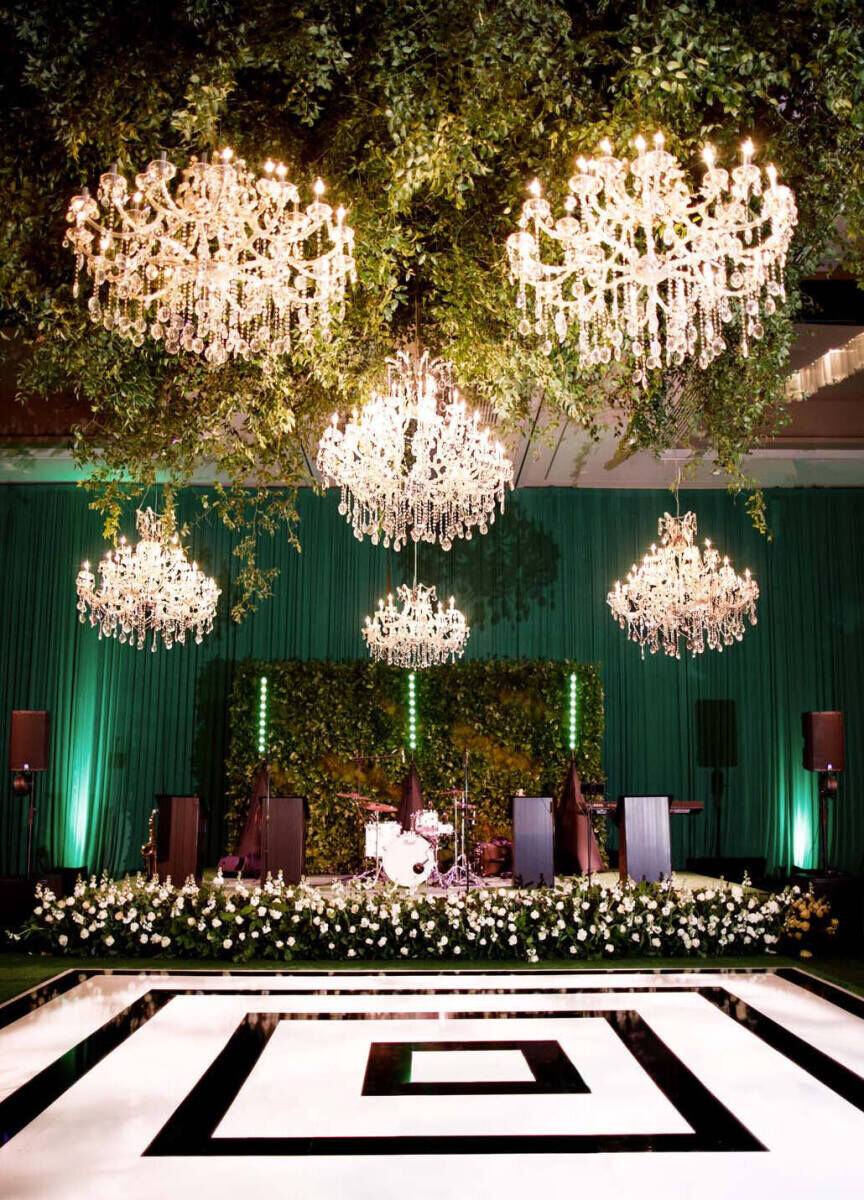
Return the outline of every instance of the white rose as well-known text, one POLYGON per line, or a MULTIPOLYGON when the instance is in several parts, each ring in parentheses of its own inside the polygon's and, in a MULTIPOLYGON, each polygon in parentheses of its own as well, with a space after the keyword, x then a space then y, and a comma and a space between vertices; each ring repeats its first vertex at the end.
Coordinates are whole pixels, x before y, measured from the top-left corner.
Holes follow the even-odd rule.
POLYGON ((68 943, 68 938, 66 934, 61 934, 58 938, 58 943, 61 947, 65 947, 68 943))
POLYGON ((222 944, 224 949, 230 949, 233 943, 231 938, 225 938, 222 944))

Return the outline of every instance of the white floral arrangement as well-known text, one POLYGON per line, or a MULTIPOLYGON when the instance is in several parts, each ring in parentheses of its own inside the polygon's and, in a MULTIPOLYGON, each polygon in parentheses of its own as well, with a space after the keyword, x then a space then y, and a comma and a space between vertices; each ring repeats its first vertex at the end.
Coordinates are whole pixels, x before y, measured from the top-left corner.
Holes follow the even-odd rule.
POLYGON ((325 892, 306 884, 287 886, 280 876, 260 884, 224 888, 221 876, 203 886, 190 879, 181 887, 139 875, 118 880, 92 878, 78 881, 73 895, 58 899, 46 886, 37 885, 35 909, 22 928, 7 935, 16 946, 38 952, 96 956, 195 957, 243 962, 253 959, 320 961, 395 960, 515 960, 608 959, 639 956, 697 957, 775 953, 799 890, 792 887, 772 896, 724 883, 692 891, 677 887, 674 882, 603 887, 581 878, 548 889, 476 889, 439 895, 339 884, 325 892))

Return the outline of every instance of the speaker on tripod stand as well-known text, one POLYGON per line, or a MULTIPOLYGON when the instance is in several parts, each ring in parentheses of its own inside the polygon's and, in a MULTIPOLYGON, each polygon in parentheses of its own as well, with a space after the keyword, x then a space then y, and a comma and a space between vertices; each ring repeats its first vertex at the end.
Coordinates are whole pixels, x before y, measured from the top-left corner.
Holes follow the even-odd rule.
POLYGON ((18 710, 12 712, 9 759, 9 768, 13 775, 13 792, 20 797, 28 797, 27 848, 26 873, 28 880, 33 876, 34 833, 36 811, 35 804, 35 774, 47 771, 49 764, 49 715, 47 711, 18 710))
POLYGON ((838 789, 837 775, 845 768, 845 747, 843 713, 838 711, 806 712, 802 714, 803 752, 803 765, 805 769, 818 774, 819 808, 819 869, 830 875, 827 827, 828 800, 836 798, 838 789))
POLYGON ((864 897, 860 881, 852 876, 831 867, 828 833, 828 801, 838 799, 838 773, 845 769, 844 713, 837 711, 802 713, 803 767, 818 775, 819 817, 819 845, 818 866, 814 869, 792 869, 790 881, 830 903, 832 915, 839 920, 838 941, 847 945, 858 945, 864 928, 864 897))
POLYGON ((697 741, 697 759, 699 767, 711 769, 711 789, 712 807, 715 823, 714 849, 717 860, 723 858, 722 830, 725 784, 724 771, 737 766, 738 759, 736 707, 733 700, 706 699, 697 701, 695 705, 697 741))

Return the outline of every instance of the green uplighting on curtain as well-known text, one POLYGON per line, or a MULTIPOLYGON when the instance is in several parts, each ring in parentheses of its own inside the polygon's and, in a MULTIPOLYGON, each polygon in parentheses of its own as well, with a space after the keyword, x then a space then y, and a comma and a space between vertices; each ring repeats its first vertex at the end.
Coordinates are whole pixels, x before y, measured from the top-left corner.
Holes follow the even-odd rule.
MULTIPOLYGON (((673 862, 713 852, 710 770, 697 765, 694 704, 720 697, 735 701, 739 762, 727 770, 722 837, 724 854, 765 856, 770 868, 817 861, 816 780, 801 767, 801 712, 836 709, 845 711, 848 759, 833 806, 831 852, 833 864, 858 872, 864 843, 864 764, 861 751, 864 710, 864 562, 859 554, 864 517, 864 489, 778 489, 767 492, 771 543, 753 530, 743 504, 721 491, 684 492, 681 502, 697 512, 701 529, 738 563, 748 563, 760 585, 759 623, 729 650, 680 661, 641 655, 609 615, 604 595, 655 536, 657 516, 669 505, 666 491, 535 489, 518 491, 486 536, 456 543, 448 553, 424 547, 424 569, 442 594, 456 593, 473 626, 465 657, 569 660, 600 663, 605 691, 604 763, 607 793, 666 794, 707 802, 701 817, 672 823, 673 862)), ((89 496, 69 484, 0 486, 0 555, 16 569, 6 572, 0 624, 0 744, 8 744, 10 712, 15 708, 51 710, 51 768, 38 780, 38 843, 45 862, 116 871, 137 868, 155 793, 198 791, 210 810, 208 861, 221 849, 227 702, 235 665, 244 660, 361 660, 366 654, 359 628, 380 593, 381 549, 357 541, 337 510, 338 496, 300 491, 302 556, 283 538, 259 537, 260 566, 280 569, 274 595, 239 627, 230 621, 230 577, 236 538, 209 513, 201 520, 200 493, 185 491, 178 496, 178 520, 191 526, 189 553, 223 588, 216 627, 203 643, 145 654, 78 624, 73 580, 82 559, 97 560, 104 546, 99 515, 88 510, 89 496)), ((27 810, 7 784, 0 803, 0 875, 22 869, 27 810)), ((564 676, 564 738, 571 740, 569 678, 564 676)), ((395 570, 410 573, 411 564, 399 555, 395 570)), ((134 527, 131 508, 123 528, 134 527)))

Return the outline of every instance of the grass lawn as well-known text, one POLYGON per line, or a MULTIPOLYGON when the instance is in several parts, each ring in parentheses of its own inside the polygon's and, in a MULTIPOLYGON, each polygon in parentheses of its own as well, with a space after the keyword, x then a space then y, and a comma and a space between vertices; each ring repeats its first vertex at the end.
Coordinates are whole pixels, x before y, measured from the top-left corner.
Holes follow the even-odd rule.
POLYGON ((784 956, 760 956, 711 958, 623 958, 612 961, 591 960, 575 962, 571 959, 547 960, 532 968, 523 961, 466 961, 461 959, 420 961, 310 962, 275 963, 271 960, 254 960, 241 965, 227 964, 214 960, 171 958, 147 958, 43 956, 0 952, 0 1003, 13 997, 64 971, 71 969, 128 969, 157 972, 162 969, 190 971, 201 970, 265 971, 294 970, 415 971, 457 970, 604 969, 611 966, 621 969, 652 969, 658 967, 671 967, 683 970, 701 967, 784 967, 797 966, 864 996, 864 958, 860 955, 839 955, 806 961, 784 956))

